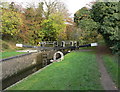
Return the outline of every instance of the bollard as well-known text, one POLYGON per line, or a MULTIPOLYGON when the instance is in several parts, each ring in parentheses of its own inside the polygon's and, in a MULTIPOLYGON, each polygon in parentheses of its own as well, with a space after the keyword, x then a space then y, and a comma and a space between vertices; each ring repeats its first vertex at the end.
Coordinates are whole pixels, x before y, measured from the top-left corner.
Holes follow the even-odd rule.
POLYGON ((53 47, 58 47, 58 42, 56 41, 53 42, 53 47))
POLYGON ((74 45, 73 41, 70 41, 70 46, 74 46, 74 45))
POLYGON ((61 43, 61 47, 65 47, 65 41, 62 41, 61 43))
POLYGON ((74 41, 74 46, 77 47, 77 41, 74 41))

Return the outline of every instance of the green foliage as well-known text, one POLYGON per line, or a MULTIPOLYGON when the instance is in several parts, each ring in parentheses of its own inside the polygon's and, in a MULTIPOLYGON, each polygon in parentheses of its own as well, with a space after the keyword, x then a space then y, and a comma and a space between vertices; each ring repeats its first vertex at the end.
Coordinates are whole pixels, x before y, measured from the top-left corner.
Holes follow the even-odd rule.
POLYGON ((12 36, 17 34, 20 30, 19 31, 18 27, 23 24, 23 21, 20 16, 20 13, 5 9, 3 9, 2 12, 2 33, 4 34, 8 34, 12 36))
MULTIPOLYGON (((34 45, 38 44, 38 41, 39 43, 42 39, 44 35, 43 34, 41 30, 41 25, 39 24, 41 24, 43 20, 42 15, 42 13, 41 13, 43 10, 42 11, 43 7, 41 5, 41 3, 37 9, 35 9, 32 7, 27 8, 24 16, 25 16, 26 19, 24 27, 25 25, 26 27, 26 29, 25 30, 28 31, 29 35, 30 38, 28 39, 30 39, 29 42, 29 43, 34 44, 36 44, 34 45)), ((24 29, 23 28, 23 32, 25 32, 24 29)))
POLYGON ((119 3, 117 2, 98 2, 94 5, 93 5, 91 13, 92 13, 92 18, 93 18, 95 22, 97 22, 100 26, 98 30, 98 32, 102 34, 107 44, 113 51, 113 52, 117 52, 115 53, 120 54, 120 35, 119 37, 120 31, 119 32, 120 23, 119 14, 120 12, 118 8, 119 3))
POLYGON ((42 28, 42 32, 44 33, 44 37, 43 40, 46 41, 52 41, 60 39, 58 38, 60 33, 64 31, 65 26, 64 21, 62 15, 61 17, 59 13, 55 13, 57 14, 51 14, 53 15, 49 16, 49 18, 44 20, 41 24, 42 28))
POLYGON ((74 20, 77 25, 77 27, 81 28, 84 31, 81 31, 81 36, 80 38, 81 42, 91 42, 93 40, 93 41, 97 41, 102 37, 98 34, 100 33, 103 37, 104 38, 106 43, 114 53, 116 53, 120 55, 120 30, 119 32, 120 25, 119 12, 120 12, 118 8, 118 7, 120 3, 116 2, 96 2, 92 7, 90 10, 86 8, 85 7, 76 12, 75 15, 74 20), (89 39, 87 40, 84 39, 89 39), (91 38, 92 40, 90 40, 91 38))
POLYGON ((57 26, 51 19, 47 19, 43 21, 41 25, 42 25, 43 28, 42 31, 44 34, 45 35, 44 38, 45 41, 47 41, 51 40, 49 41, 56 40, 57 34, 57 27, 55 26, 57 26))
POLYGON ((74 20, 77 25, 77 26, 79 29, 77 30, 81 31, 79 33, 80 36, 79 39, 82 44, 85 44, 93 42, 99 42, 97 41, 101 40, 102 36, 101 35, 97 33, 98 27, 99 29, 99 24, 94 21, 91 17, 91 13, 90 10, 85 7, 82 8, 75 13, 74 20))
POLYGON ((67 18, 65 14, 67 14, 65 7, 61 8, 60 6, 62 5, 65 6, 63 4, 57 1, 47 3, 45 0, 44 2, 40 2, 38 5, 38 7, 31 6, 24 8, 21 6, 20 6, 13 2, 11 4, 5 3, 0 3, 0 7, 2 12, 2 19, 1 17, 2 25, 2 39, 5 40, 11 40, 17 43, 29 44, 34 45, 38 45, 39 42, 44 40, 47 41, 61 40, 65 40, 66 38, 65 28, 66 26, 65 22, 65 18, 67 18), (44 3, 45 4, 47 8, 46 11, 43 7, 44 3))
POLYGON ((78 25, 80 24, 78 23, 82 20, 91 18, 90 17, 90 11, 85 7, 84 7, 80 9, 74 14, 74 22, 78 25))
POLYGON ((79 27, 89 32, 89 31, 94 32, 96 32, 97 28, 98 30, 99 25, 91 19, 85 19, 80 21, 79 22, 79 27))

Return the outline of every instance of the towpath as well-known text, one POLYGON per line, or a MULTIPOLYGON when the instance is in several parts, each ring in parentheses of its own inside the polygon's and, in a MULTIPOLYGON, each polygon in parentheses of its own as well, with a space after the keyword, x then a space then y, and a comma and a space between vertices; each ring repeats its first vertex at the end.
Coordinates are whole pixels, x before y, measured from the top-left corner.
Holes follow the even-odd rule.
POLYGON ((96 50, 96 55, 98 64, 99 70, 101 74, 101 83, 105 91, 106 90, 117 90, 116 86, 109 75, 107 71, 105 65, 104 67, 104 62, 102 58, 102 55, 105 54, 109 54, 110 53, 108 49, 104 46, 98 46, 96 50))

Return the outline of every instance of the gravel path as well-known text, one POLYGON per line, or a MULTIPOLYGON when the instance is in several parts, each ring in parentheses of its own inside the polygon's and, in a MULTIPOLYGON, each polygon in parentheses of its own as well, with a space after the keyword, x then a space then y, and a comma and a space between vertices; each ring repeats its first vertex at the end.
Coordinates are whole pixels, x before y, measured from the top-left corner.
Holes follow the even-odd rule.
POLYGON ((98 65, 99 71, 101 74, 101 79, 100 77, 101 83, 102 87, 103 85, 104 90, 110 90, 108 91, 112 90, 110 91, 113 92, 115 89, 117 91, 118 90, 116 86, 108 73, 105 66, 104 67, 104 62, 102 58, 102 55, 107 54, 111 54, 110 50, 105 46, 99 46, 95 49, 89 49, 85 50, 87 49, 83 50, 85 49, 77 50, 80 51, 84 52, 91 51, 95 51, 96 52, 96 56, 98 65))
POLYGON ((105 91, 106 90, 118 90, 115 85, 111 78, 110 77, 104 65, 104 60, 103 62, 102 55, 104 54, 108 54, 109 52, 109 51, 106 47, 102 46, 99 46, 98 48, 97 46, 96 53, 97 51, 96 55, 98 64, 99 70, 101 74, 101 83, 105 91))

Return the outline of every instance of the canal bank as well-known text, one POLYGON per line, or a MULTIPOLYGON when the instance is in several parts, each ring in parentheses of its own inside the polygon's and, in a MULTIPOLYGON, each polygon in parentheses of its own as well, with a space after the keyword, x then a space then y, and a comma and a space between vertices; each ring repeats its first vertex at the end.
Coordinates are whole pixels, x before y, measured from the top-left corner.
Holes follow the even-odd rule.
POLYGON ((33 73, 49 64, 50 64, 50 60, 52 59, 54 54, 57 51, 46 51, 44 52, 30 53, 18 56, 12 57, 2 60, 2 62, 0 62, 2 65, 2 89, 4 89, 15 83, 20 80, 33 73))
POLYGON ((33 75, 30 76, 24 80, 16 84, 11 87, 10 87, 6 90, 102 90, 102 87, 100 83, 100 74, 98 70, 96 59, 96 57, 94 53, 90 52, 72 52, 68 54, 66 54, 64 60, 60 62, 57 62, 53 63, 48 67, 46 67, 43 71, 39 71, 33 75))

